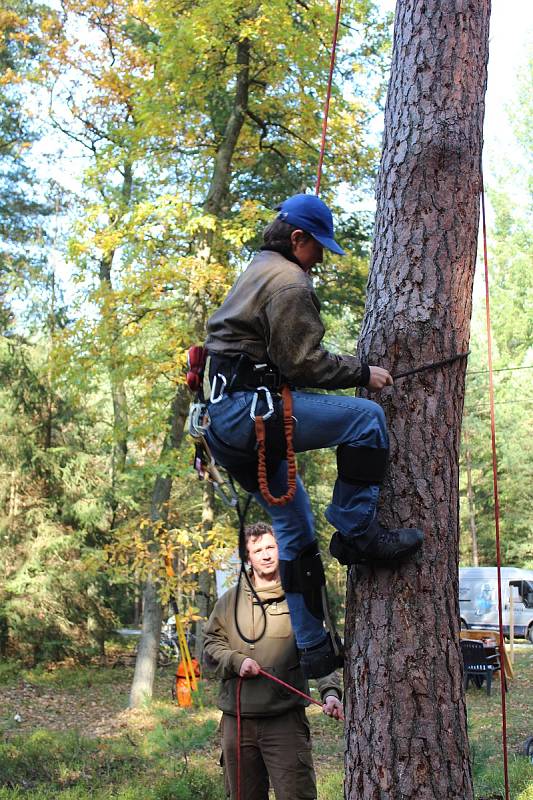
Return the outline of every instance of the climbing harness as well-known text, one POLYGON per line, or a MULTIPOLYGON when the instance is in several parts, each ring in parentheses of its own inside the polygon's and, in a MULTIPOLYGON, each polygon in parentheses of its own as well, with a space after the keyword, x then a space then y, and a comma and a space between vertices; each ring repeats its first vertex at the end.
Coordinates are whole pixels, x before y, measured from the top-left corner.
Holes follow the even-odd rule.
MULTIPOLYGON (((201 480, 210 480, 219 496, 226 505, 236 510, 239 522, 239 552, 241 566, 237 583, 234 610, 234 619, 238 634, 247 644, 254 644, 264 636, 267 623, 265 607, 254 586, 246 569, 247 554, 244 536, 245 520, 253 496, 249 490, 242 506, 236 489, 233 475, 228 471, 226 480, 214 458, 206 438, 210 423, 207 404, 204 399, 204 375, 208 362, 207 352, 200 346, 194 346, 189 349, 187 367, 187 384, 196 396, 190 406, 187 427, 189 433, 195 444, 194 466, 201 480), (263 622, 262 629, 256 638, 249 638, 241 629, 238 618, 238 610, 241 584, 244 579, 261 611, 263 622)), ((241 386, 238 381, 247 380, 255 381, 254 393, 249 416, 254 422, 258 443, 258 484, 264 496, 272 497, 268 489, 268 470, 266 450, 266 422, 275 416, 276 410, 270 389, 276 389, 279 375, 266 364, 245 364, 242 357, 238 360, 236 368, 230 368, 223 362, 210 364, 209 369, 213 366, 210 384, 210 404, 216 404, 222 400, 226 389, 235 390, 241 386), (259 401, 266 401, 267 411, 261 415, 257 413, 259 401)), ((284 385, 281 389, 284 431, 287 439, 286 450, 289 463, 289 488, 283 498, 271 498, 278 504, 288 503, 293 497, 296 490, 296 461, 292 441, 293 424, 291 395, 288 387, 284 385)), ((284 454, 278 444, 277 449, 281 459, 284 454)), ((235 470, 236 477, 240 478, 239 470, 235 470)))
MULTIPOLYGON (((196 345, 189 350, 187 384, 195 394, 195 400, 189 408, 188 430, 196 445, 194 465, 201 479, 210 479, 224 503, 235 508, 236 496, 230 482, 224 479, 209 446, 206 436, 210 423, 207 404, 204 400, 204 371, 209 370, 209 403, 214 406, 221 401, 226 393, 237 391, 253 391, 250 412, 250 417, 254 423, 257 446, 257 453, 243 459, 243 468, 230 468, 234 478, 248 491, 259 490, 267 503, 280 506, 290 502, 295 497, 297 468, 293 444, 294 418, 292 412, 292 398, 289 386, 283 380, 277 369, 268 363, 254 363, 244 355, 234 358, 209 357, 209 364, 205 349, 196 345), (268 479, 286 457, 288 464, 288 489, 281 497, 273 497, 268 486, 268 479), (258 413, 258 408, 265 405, 267 410, 263 413, 258 413), (257 482, 252 476, 257 471, 257 482)), ((221 449, 228 449, 213 433, 213 438, 221 449)))
POLYGON ((254 363, 245 354, 235 358, 212 357, 210 368, 212 373, 210 403, 219 403, 225 392, 244 391, 254 391, 249 414, 254 425, 257 447, 256 454, 251 453, 247 463, 240 470, 237 466, 230 471, 247 491, 260 491, 265 501, 271 505, 285 505, 293 499, 296 491, 296 479, 297 469, 293 443, 294 418, 292 412, 292 396, 288 385, 275 367, 268 363, 254 363), (286 493, 279 497, 273 497, 268 486, 268 479, 286 457, 288 464, 288 487, 286 493), (267 410, 263 413, 258 413, 258 409, 265 404, 267 410), (257 481, 253 477, 253 472, 257 472, 257 481))
MULTIPOLYGON (((226 506, 235 507, 238 500, 232 483, 224 477, 212 454, 206 439, 206 434, 210 424, 210 420, 207 405, 204 399, 203 386, 204 371, 207 359, 207 351, 201 346, 191 346, 188 353, 186 382, 189 388, 195 395, 194 401, 190 404, 188 418, 186 427, 195 445, 195 451, 193 465, 200 480, 210 480, 215 490, 226 506)), ((219 402, 216 398, 214 402, 219 402)))

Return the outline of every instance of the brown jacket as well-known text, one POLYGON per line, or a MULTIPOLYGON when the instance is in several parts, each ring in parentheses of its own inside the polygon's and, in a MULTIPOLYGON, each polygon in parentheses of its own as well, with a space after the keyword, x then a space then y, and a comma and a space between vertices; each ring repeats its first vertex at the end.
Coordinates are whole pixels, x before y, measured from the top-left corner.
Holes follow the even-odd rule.
MULTIPOLYGON (((264 605, 267 623, 264 635, 253 645, 246 643, 240 636, 235 625, 234 610, 237 587, 233 587, 218 600, 205 629, 204 656, 207 666, 213 668, 221 683, 217 707, 227 714, 236 716, 236 695, 238 674, 245 657, 253 658, 265 670, 309 695, 308 683, 300 667, 287 605, 280 583, 272 588, 256 590, 262 601, 272 601, 264 605)), ((241 714, 246 717, 264 717, 280 715, 297 706, 308 706, 309 702, 262 675, 243 680, 241 691, 241 714)), ((264 624, 262 611, 244 580, 240 590, 238 609, 238 623, 243 634, 250 639, 257 638, 263 630, 264 624)), ((329 695, 342 696, 340 681, 336 672, 317 680, 322 700, 329 695)))
POLYGON ((370 371, 354 356, 332 354, 322 348, 321 343, 325 331, 320 315, 320 305, 310 278, 299 266, 273 251, 260 251, 253 259, 247 268, 239 277, 221 306, 208 320, 206 347, 211 354, 228 355, 246 354, 255 362, 263 362, 269 359, 291 383, 297 386, 330 389, 342 389, 367 384, 370 371))

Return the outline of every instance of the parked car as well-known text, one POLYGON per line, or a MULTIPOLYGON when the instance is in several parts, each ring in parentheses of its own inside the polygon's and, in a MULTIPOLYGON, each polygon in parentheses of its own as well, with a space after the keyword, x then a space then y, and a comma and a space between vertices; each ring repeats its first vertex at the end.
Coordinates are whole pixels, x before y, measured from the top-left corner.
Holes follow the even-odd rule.
MULTIPOLYGON (((499 627, 498 614, 498 580, 496 567, 467 567, 459 569, 459 595, 461 626, 466 629, 480 629, 497 631, 499 627)), ((533 571, 517 568, 502 567, 501 572, 502 594, 502 611, 503 631, 505 635, 510 635, 511 595, 513 606, 514 637, 523 637, 533 643, 533 571)))

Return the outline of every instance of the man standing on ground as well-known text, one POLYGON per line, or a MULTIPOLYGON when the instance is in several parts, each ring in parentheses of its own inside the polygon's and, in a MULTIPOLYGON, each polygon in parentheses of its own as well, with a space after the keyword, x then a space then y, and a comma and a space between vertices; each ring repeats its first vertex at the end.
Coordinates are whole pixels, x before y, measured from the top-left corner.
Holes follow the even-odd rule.
MULTIPOLYGON (((274 788, 276 800, 309 800, 317 797, 309 729, 305 711, 307 701, 260 674, 260 668, 307 694, 310 688, 300 666, 287 604, 280 582, 278 548, 270 526, 264 523, 256 523, 245 528, 245 541, 251 573, 251 581, 261 604, 246 583, 232 588, 219 599, 206 626, 204 649, 206 662, 222 680, 217 706, 223 711, 221 726, 224 768, 227 793, 233 800, 237 795, 237 686, 239 677, 243 678, 240 700, 241 710, 241 800, 268 800, 269 784, 274 788)), ((334 672, 317 680, 325 714, 343 720, 340 680, 334 672)))

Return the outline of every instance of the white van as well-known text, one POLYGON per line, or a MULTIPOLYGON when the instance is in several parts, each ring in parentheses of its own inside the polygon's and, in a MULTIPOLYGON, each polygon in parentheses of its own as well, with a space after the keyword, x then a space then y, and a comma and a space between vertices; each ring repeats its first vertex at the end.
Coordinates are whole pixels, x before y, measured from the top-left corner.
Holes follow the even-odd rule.
MULTIPOLYGON (((497 567, 466 567, 459 569, 459 592, 461 627, 465 629, 480 629, 497 631, 499 629, 497 596, 498 590, 497 567)), ((533 644, 533 570, 501 567, 502 595, 502 617, 504 634, 510 635, 510 614, 511 592, 513 604, 514 636, 527 638, 533 644)))

